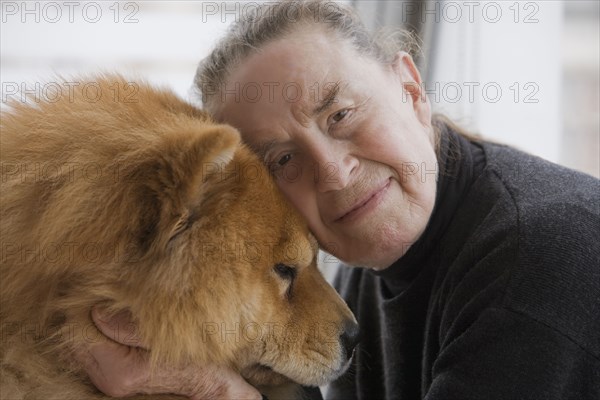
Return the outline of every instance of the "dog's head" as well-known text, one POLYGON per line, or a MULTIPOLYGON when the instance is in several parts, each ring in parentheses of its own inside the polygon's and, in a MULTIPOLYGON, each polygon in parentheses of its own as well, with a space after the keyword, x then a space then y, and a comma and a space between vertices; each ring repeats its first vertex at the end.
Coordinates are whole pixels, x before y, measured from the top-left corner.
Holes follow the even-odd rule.
POLYGON ((122 294, 136 293, 129 306, 137 317, 143 334, 154 351, 161 349, 176 360, 195 355, 198 362, 234 363, 255 384, 281 382, 282 375, 300 383, 310 385, 322 384, 336 377, 345 369, 356 341, 357 325, 351 313, 337 294, 326 282, 316 267, 317 243, 296 211, 284 200, 272 181, 267 170, 251 152, 240 145, 237 132, 228 127, 205 123, 189 133, 179 132, 161 138, 161 144, 150 160, 132 174, 147 179, 128 200, 137 204, 139 251, 135 265, 129 266, 126 280, 132 286, 144 287, 142 291, 129 288, 122 294))
MULTIPOLYGON (((123 89, 133 85, 120 78, 109 77, 93 81, 104 96, 93 102, 76 92, 71 97, 30 107, 19 104, 3 122, 3 162, 19 164, 36 163, 69 166, 60 170, 52 169, 52 179, 23 180, 18 174, 7 176, 5 185, 11 192, 2 201, 21 214, 7 222, 5 233, 43 247, 51 243, 70 243, 68 261, 50 263, 42 257, 28 266, 47 302, 54 302, 54 311, 63 311, 72 320, 89 313, 89 307, 101 301, 113 310, 129 309, 155 361, 216 363, 237 368, 254 384, 277 384, 289 379, 306 385, 320 385, 342 374, 351 356, 358 330, 354 316, 316 268, 317 245, 300 216, 281 196, 264 165, 241 143, 238 132, 227 126, 214 124, 206 115, 169 93, 141 85, 134 86, 135 96, 123 89), (53 295, 53 288, 61 288, 59 294, 53 295)), ((11 273, 12 285, 27 290, 27 272, 11 273)), ((18 260, 9 258, 5 267, 18 271, 18 260)))

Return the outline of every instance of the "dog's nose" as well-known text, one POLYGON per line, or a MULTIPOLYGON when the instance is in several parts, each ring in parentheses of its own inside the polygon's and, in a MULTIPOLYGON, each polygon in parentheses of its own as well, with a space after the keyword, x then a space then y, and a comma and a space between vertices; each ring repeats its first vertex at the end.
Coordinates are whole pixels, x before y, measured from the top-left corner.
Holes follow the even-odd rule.
POLYGON ((357 323, 353 321, 347 320, 344 325, 344 330, 340 336, 340 342, 345 352, 347 359, 351 358, 353 351, 357 345, 359 341, 359 327, 357 323))

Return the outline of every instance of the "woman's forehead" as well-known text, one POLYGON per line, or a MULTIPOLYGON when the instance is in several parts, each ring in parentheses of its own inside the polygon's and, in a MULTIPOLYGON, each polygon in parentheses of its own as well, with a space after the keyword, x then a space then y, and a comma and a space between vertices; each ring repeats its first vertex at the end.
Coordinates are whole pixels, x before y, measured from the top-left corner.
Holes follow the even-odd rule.
POLYGON ((221 102, 218 119, 236 126, 245 138, 254 137, 253 132, 261 132, 277 130, 286 131, 287 125, 296 122, 302 124, 307 123, 321 109, 326 109, 328 104, 341 98, 369 96, 373 93, 369 83, 375 77, 372 68, 376 62, 365 57, 357 57, 357 53, 350 43, 342 44, 335 37, 331 39, 321 32, 303 32, 298 36, 291 36, 271 42, 242 61, 230 75, 220 92, 221 102))
POLYGON ((295 82, 309 86, 322 80, 332 74, 342 74, 351 61, 356 59, 356 51, 348 41, 340 39, 336 35, 320 29, 313 32, 301 29, 266 44, 243 60, 236 66, 230 75, 231 80, 236 80, 271 82, 282 84, 295 82))

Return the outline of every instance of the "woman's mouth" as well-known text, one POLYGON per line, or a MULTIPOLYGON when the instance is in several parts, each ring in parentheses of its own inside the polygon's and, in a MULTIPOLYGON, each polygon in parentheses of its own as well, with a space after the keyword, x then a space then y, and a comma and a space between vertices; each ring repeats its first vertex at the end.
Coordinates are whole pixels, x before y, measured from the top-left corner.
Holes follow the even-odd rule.
POLYGON ((351 207, 334 220, 334 222, 338 222, 345 223, 353 221, 369 213, 379 205, 383 199, 391 183, 391 177, 375 189, 369 192, 358 201, 351 207))

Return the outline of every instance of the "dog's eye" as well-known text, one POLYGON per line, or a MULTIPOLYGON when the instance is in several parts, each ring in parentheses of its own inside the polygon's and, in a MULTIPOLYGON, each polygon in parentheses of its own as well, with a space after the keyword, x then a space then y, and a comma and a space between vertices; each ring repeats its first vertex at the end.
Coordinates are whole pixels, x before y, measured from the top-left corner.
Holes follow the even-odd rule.
POLYGON ((296 276, 296 271, 294 268, 284 264, 279 263, 274 266, 275 271, 282 279, 286 280, 293 281, 296 276))

